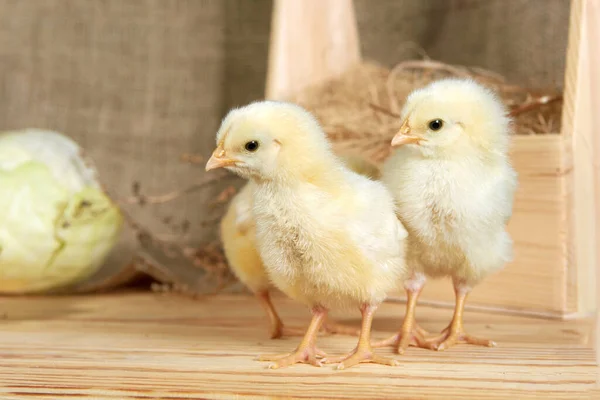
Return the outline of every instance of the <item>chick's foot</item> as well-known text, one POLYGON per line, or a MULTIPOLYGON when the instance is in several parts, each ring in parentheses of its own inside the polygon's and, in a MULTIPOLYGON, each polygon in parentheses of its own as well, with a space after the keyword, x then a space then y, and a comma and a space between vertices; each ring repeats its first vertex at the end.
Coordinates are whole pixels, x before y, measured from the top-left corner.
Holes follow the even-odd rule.
POLYGON ((338 370, 342 370, 361 363, 372 363, 391 366, 395 366, 399 365, 399 361, 389 358, 379 356, 374 353, 370 343, 370 337, 373 315, 376 308, 375 306, 366 305, 361 307, 362 319, 361 331, 358 343, 355 349, 346 356, 331 358, 327 358, 321 361, 328 364, 333 363, 340 363, 337 367, 338 370))
POLYGON ((325 353, 316 347, 316 336, 327 315, 327 310, 320 307, 314 307, 312 311, 313 315, 311 322, 306 332, 302 341, 295 351, 288 354, 270 355, 259 356, 258 361, 274 361, 274 363, 269 365, 268 368, 275 369, 289 366, 298 363, 308 364, 320 367, 323 363, 318 359, 325 357, 325 353))
POLYGON ((275 369, 289 366, 298 363, 309 364, 314 366, 321 367, 323 362, 319 359, 323 359, 327 354, 314 346, 310 346, 306 347, 299 347, 296 351, 287 354, 271 355, 265 355, 258 358, 259 361, 275 361, 267 367, 270 369, 275 369))
POLYGON ((461 322, 459 327, 455 328, 449 327, 443 330, 440 336, 432 339, 428 339, 428 345, 433 349, 439 351, 445 350, 457 344, 469 344, 488 347, 495 347, 496 343, 494 341, 487 339, 475 337, 464 332, 461 322))
POLYGON ((409 346, 424 348, 429 349, 434 349, 433 344, 427 341, 428 332, 415 323, 412 327, 403 328, 400 332, 386 339, 374 343, 371 345, 375 348, 391 346, 395 348, 398 354, 403 354, 409 346))
POLYGON ((476 337, 466 334, 463 325, 463 316, 466 299, 470 291, 470 287, 462 282, 456 280, 454 284, 456 300, 454 314, 450 325, 442 331, 441 335, 437 338, 427 340, 429 341, 435 350, 442 351, 451 347, 457 344, 463 343, 489 347, 495 347, 496 343, 490 340, 476 337))
POLYGON ((415 274, 406 285, 407 299, 407 304, 406 315, 400 331, 389 338, 373 344, 373 347, 378 347, 391 346, 395 347, 398 354, 403 354, 408 347, 411 346, 432 349, 432 345, 425 338, 430 334, 418 325, 415 320, 415 311, 417 300, 425 282, 425 277, 421 274, 415 274))
POLYGON ((364 346, 355 349, 347 355, 339 357, 322 359, 322 363, 328 364, 339 363, 336 369, 340 370, 345 369, 360 363, 372 363, 391 366, 396 366, 400 364, 398 361, 393 359, 376 355, 372 350, 370 346, 364 346))

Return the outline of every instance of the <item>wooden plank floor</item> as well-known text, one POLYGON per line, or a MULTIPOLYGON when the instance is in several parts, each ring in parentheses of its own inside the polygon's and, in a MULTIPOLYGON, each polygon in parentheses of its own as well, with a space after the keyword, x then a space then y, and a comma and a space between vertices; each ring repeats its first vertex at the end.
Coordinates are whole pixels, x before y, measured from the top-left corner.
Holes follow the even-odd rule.
MULTIPOLYGON (((171 295, 148 293, 123 293, 87 297, 29 298, 9 298, 0 300, 0 387, 0 399, 56 399, 64 397, 105 399, 254 398, 276 397, 281 398, 495 399, 508 398, 592 399, 600 397, 596 387, 597 372, 593 350, 589 346, 594 330, 588 321, 566 322, 468 312, 465 324, 472 334, 492 337, 500 346, 492 349, 461 346, 440 353, 412 348, 403 356, 395 356, 403 362, 399 367, 387 367, 365 364, 339 372, 331 366, 320 368, 303 365, 277 370, 266 370, 266 364, 252 360, 257 354, 290 351, 298 344, 299 338, 267 340, 262 311, 252 298, 243 295, 215 297, 197 300, 171 295)), ((384 337, 398 326, 404 305, 387 303, 378 312, 375 322, 375 337, 384 337)), ((426 329, 439 330, 449 321, 450 309, 418 308, 419 320, 426 329)), ((308 320, 308 313, 303 307, 278 297, 276 302, 288 324, 304 325, 308 320)), ((337 336, 322 336, 320 340, 321 349, 335 354, 347 351, 355 345, 355 339, 337 336)), ((337 316, 344 322, 358 324, 358 317, 337 316)), ((392 355, 391 349, 380 349, 381 353, 392 355)))

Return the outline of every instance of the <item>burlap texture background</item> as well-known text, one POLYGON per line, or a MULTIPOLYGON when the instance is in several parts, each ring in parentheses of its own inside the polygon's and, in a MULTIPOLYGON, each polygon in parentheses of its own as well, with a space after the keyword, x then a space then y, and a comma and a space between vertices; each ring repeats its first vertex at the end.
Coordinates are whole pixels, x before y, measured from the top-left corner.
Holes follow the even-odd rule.
MULTIPOLYGON (((0 129, 38 127, 58 130, 75 138, 95 158, 106 184, 119 195, 128 195, 133 181, 139 181, 146 192, 161 192, 186 185, 202 176, 204 169, 181 164, 178 157, 185 152, 208 154, 214 143, 214 134, 220 120, 228 108, 263 96, 272 2, 262 0, 0 0, 0 129)), ((408 41, 423 47, 430 57, 447 62, 481 66, 496 71, 521 84, 562 87, 568 25, 569 0, 356 0, 355 4, 364 58, 390 65, 419 55, 405 46, 408 41)), ((214 196, 220 187, 211 191, 188 197, 158 208, 153 214, 191 220, 191 241, 203 241, 214 233, 194 224, 206 211, 200 206, 206 196, 214 196)))

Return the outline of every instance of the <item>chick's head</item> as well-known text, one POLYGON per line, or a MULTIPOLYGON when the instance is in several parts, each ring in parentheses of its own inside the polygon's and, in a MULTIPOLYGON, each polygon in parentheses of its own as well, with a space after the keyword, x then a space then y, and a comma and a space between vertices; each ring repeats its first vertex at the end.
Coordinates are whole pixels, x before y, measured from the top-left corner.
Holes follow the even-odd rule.
POLYGON ((391 144, 395 147, 406 145, 416 146, 425 153, 436 155, 444 153, 449 154, 476 149, 502 153, 507 152, 510 120, 504 105, 492 91, 470 79, 451 79, 437 80, 423 88, 413 91, 408 97, 401 114, 402 124, 400 130, 394 137, 391 144))
POLYGON ((269 101, 254 102, 241 108, 231 110, 223 120, 216 137, 217 147, 206 165, 206 171, 223 167, 243 177, 265 180, 273 180, 311 168, 320 155, 330 154, 330 147, 324 133, 317 122, 310 113, 298 106, 290 103, 269 101))

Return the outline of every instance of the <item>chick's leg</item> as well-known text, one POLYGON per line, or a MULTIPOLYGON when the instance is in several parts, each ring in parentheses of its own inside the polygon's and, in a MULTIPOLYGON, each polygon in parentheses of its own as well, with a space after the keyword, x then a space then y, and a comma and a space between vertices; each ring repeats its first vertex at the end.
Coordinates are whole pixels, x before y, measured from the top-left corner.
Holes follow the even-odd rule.
POLYGON ((393 359, 379 356, 374 354, 370 341, 371 328, 373 315, 377 307, 372 305, 363 305, 361 308, 362 319, 361 330, 358 343, 355 349, 347 355, 342 357, 325 359, 322 361, 325 363, 340 363, 337 367, 338 370, 344 369, 362 363, 373 363, 392 366, 399 365, 399 362, 393 359))
POLYGON ((303 334, 303 330, 299 328, 293 328, 284 326, 284 325, 275 309, 274 305, 272 304, 269 291, 265 290, 257 293, 256 295, 261 305, 264 309, 270 321, 270 338, 273 339, 279 338, 283 336, 300 336, 303 334))
POLYGON ((312 309, 313 317, 302 341, 295 351, 289 354, 266 356, 259 356, 258 361, 276 361, 268 367, 271 369, 275 369, 292 365, 296 363, 303 363, 321 367, 322 363, 317 358, 327 355, 316 347, 316 338, 320 328, 327 316, 327 310, 321 307, 315 307, 312 309))
POLYGON ((400 332, 382 341, 374 343, 372 347, 394 346, 399 354, 403 354, 407 347, 410 345, 418 347, 430 348, 433 346, 426 341, 427 332, 416 323, 414 314, 418 298, 421 292, 425 282, 425 275, 418 273, 412 276, 411 279, 406 281, 405 286, 407 294, 407 304, 405 317, 400 332))
POLYGON ((435 350, 441 351, 449 348, 457 344, 462 343, 491 347, 496 346, 496 343, 490 340, 472 336, 465 333, 463 325, 463 318, 464 306, 468 295, 472 288, 461 281, 455 280, 454 285, 456 300, 455 309, 452 321, 448 327, 442 331, 442 334, 437 338, 429 340, 435 350))

